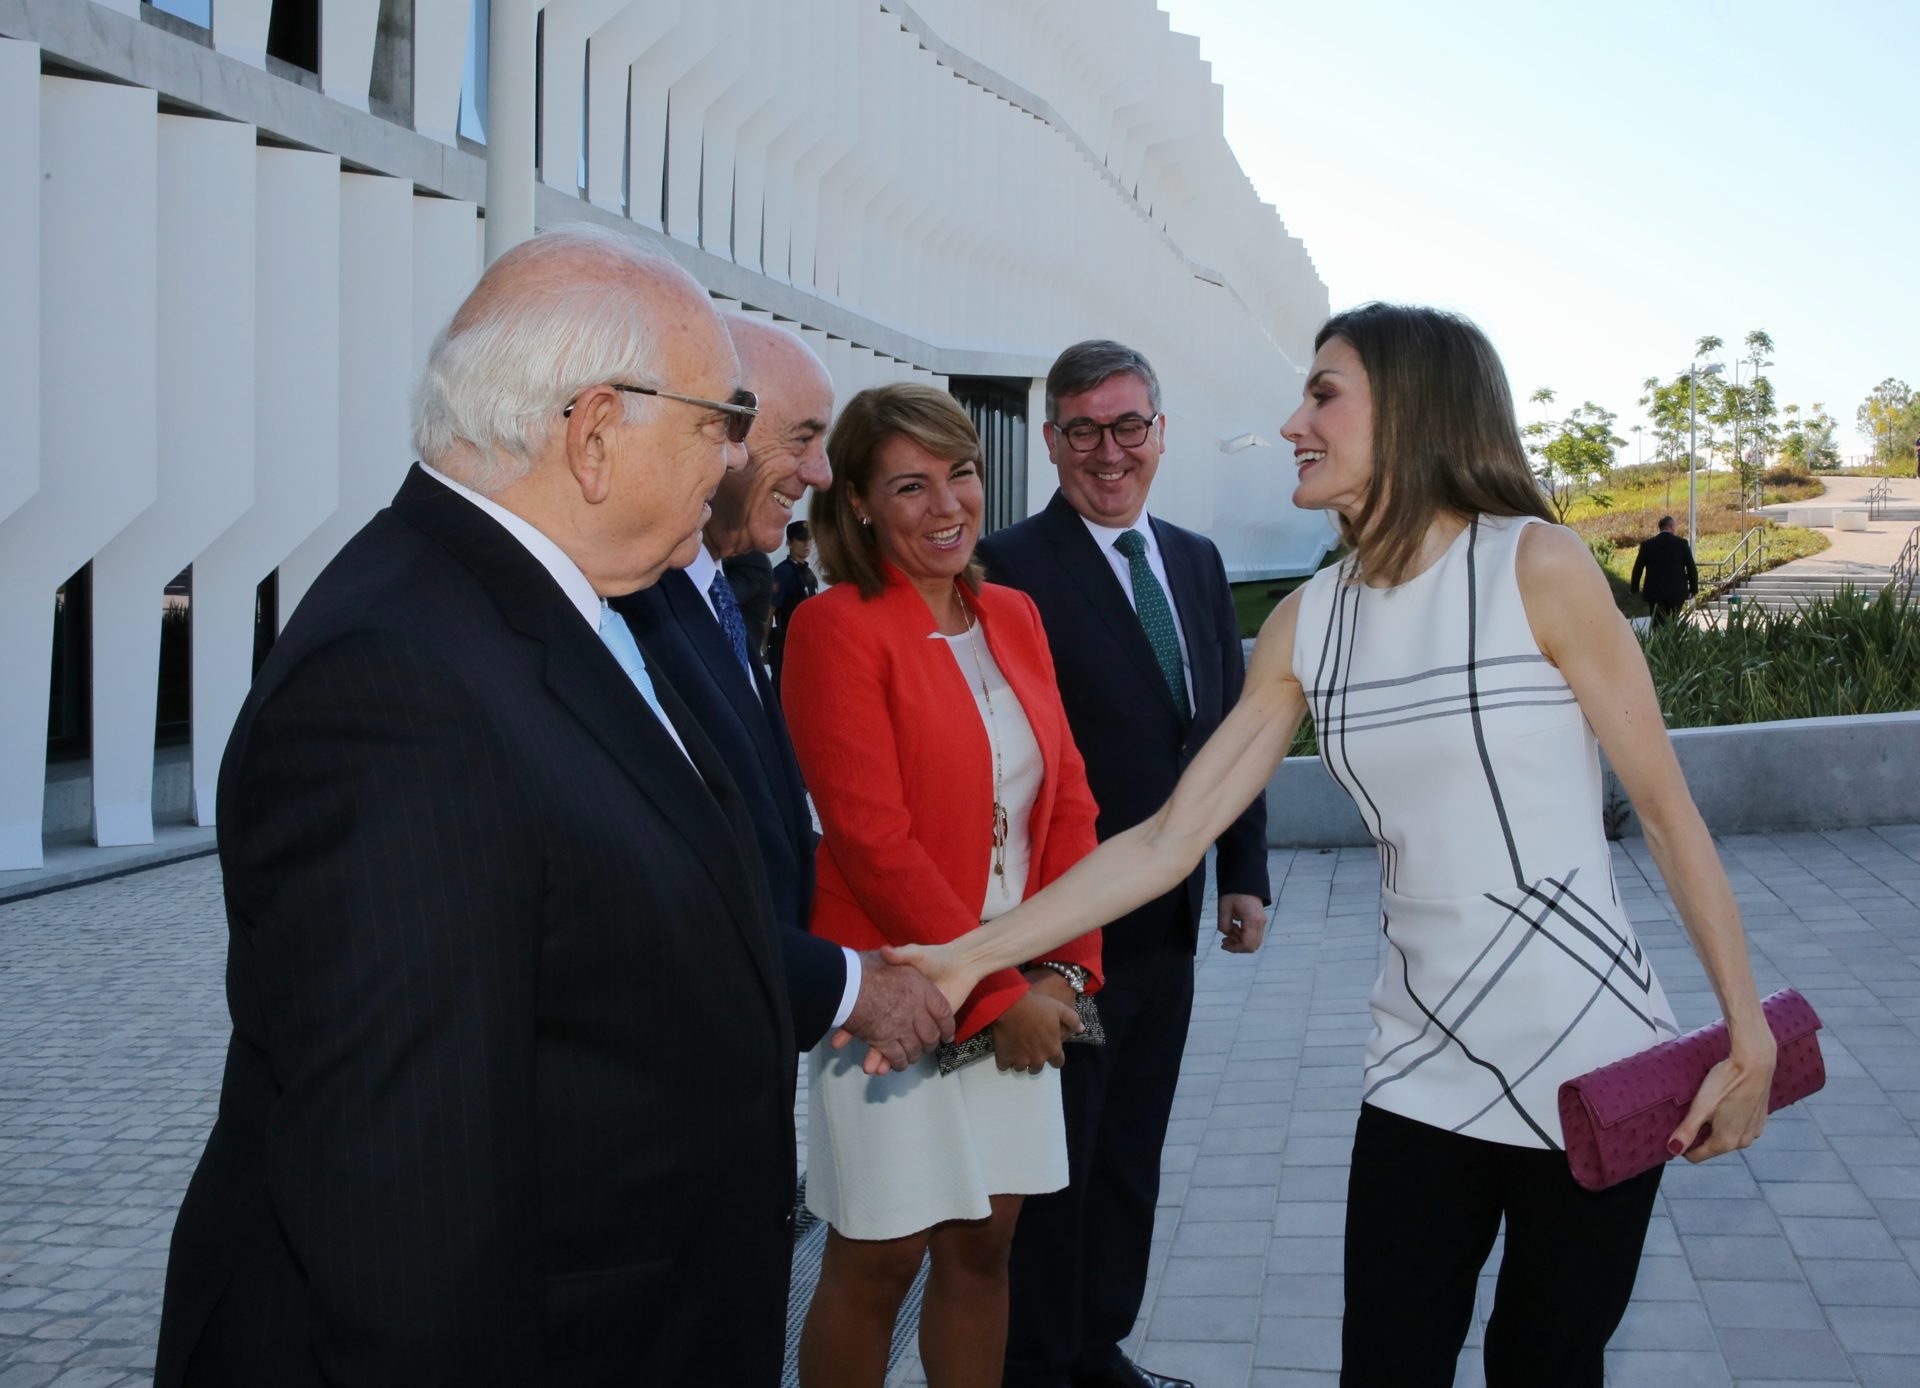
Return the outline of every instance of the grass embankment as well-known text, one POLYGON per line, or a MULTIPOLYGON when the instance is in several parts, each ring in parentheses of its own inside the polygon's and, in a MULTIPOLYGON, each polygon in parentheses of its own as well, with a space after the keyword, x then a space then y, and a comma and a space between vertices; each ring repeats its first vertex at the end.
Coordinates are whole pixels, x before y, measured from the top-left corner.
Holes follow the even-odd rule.
MULTIPOLYGON (((1647 615, 1646 605, 1629 591, 1628 584, 1639 543, 1655 533, 1661 516, 1673 513, 1684 524, 1687 492, 1684 473, 1672 481, 1652 465, 1617 469, 1607 486, 1613 504, 1603 509, 1585 496, 1569 507, 1568 524, 1586 539, 1607 572, 1619 610, 1630 617, 1647 615)), ((1831 542, 1817 531, 1771 523, 1738 506, 1733 482, 1723 475, 1711 478, 1703 472, 1697 507, 1699 533, 1694 546, 1696 561, 1703 566, 1725 558, 1749 529, 1761 524, 1769 525, 1761 570, 1824 551, 1831 542)), ((1822 494, 1823 486, 1810 476, 1764 487, 1763 504, 1805 500, 1822 494)))

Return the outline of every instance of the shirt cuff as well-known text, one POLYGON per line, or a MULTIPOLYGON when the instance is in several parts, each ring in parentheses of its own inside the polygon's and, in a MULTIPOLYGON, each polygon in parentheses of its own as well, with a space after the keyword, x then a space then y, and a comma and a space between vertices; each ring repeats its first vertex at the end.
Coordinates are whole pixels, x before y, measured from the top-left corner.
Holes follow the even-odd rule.
POLYGON ((847 972, 842 996, 829 1030, 836 1031, 843 1027, 853 1011, 859 994, 862 974, 862 967, 858 954, 850 948, 842 946, 847 972))

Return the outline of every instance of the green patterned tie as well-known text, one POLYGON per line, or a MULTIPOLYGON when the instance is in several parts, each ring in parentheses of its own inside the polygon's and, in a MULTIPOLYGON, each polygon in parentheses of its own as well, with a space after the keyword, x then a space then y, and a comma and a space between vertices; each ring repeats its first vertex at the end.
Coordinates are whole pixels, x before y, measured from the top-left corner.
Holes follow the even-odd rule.
POLYGON ((1168 600, 1146 557, 1146 542, 1138 530, 1128 529, 1114 541, 1114 547, 1127 558, 1136 611, 1182 720, 1192 718, 1178 637, 1168 600))

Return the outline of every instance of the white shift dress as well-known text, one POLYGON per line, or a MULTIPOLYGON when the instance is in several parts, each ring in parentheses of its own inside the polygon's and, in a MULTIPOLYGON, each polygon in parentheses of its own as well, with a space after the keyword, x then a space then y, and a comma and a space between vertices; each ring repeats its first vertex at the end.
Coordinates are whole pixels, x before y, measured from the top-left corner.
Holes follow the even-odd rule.
MULTIPOLYGON (((905 1072, 871 1078, 861 1069, 866 1049, 856 1043, 836 1052, 824 1040, 811 1052, 809 1064, 807 1207, 844 1237, 869 1240, 899 1238, 949 1220, 983 1219, 990 1214, 990 1194, 1038 1194, 1065 1187, 1068 1171, 1059 1072, 1049 1066, 1039 1075, 1001 1071, 991 1057, 942 1076, 931 1052, 905 1072)), ((1028 825, 1045 774, 1042 756, 1026 716, 977 625, 961 636, 931 636, 947 644, 970 688, 1000 768, 1001 795, 1010 821, 1004 875, 993 873, 990 855, 983 858, 981 920, 990 920, 1019 904, 1031 861, 1028 825)))
POLYGON ((1597 743, 1566 681, 1541 652, 1529 626, 1514 570, 1519 538, 1532 519, 1481 516, 1469 525, 1435 564, 1400 586, 1376 589, 1352 582, 1350 561, 1320 571, 1303 590, 1292 657, 1329 771, 1350 793, 1380 851, 1385 959, 1369 1001, 1375 1027, 1365 1052, 1362 1101, 1435 1127, 1510 1145, 1555 1149, 1563 1145, 1556 1098, 1561 1082, 1677 1034, 1661 985, 1618 901, 1602 819, 1602 780, 1597 743))

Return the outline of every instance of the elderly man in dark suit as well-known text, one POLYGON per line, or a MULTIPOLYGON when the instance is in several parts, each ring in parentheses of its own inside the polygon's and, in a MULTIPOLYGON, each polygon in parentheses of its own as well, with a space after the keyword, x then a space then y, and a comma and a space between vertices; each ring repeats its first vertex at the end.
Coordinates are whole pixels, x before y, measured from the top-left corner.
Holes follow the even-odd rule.
MULTIPOLYGON (((1184 766, 1235 703, 1245 675, 1239 632, 1222 561, 1211 541, 1146 513, 1148 495, 1166 442, 1158 379, 1143 355, 1117 342, 1095 340, 1069 347, 1047 376, 1045 437, 1060 487, 1043 512, 981 542, 989 578, 1022 589, 1035 600, 1045 625, 1067 714, 1100 812, 1098 831, 1103 839, 1148 817, 1167 799, 1184 766)), ((1133 1328, 1144 1290, 1164 1138, 1191 1014, 1203 867, 1168 896, 1105 927, 1106 985, 1098 999, 1108 1044, 1073 1048, 1063 1074, 1071 1175, 1067 1190, 1027 1200, 1013 1247, 1010 1339, 1005 1381, 1009 1388, 1177 1388, 1182 1382, 1130 1363, 1118 1346, 1133 1328)), ((1224 949, 1251 953, 1263 940, 1268 896, 1264 804, 1256 800, 1217 844, 1218 926, 1224 949)))
POLYGON ((777 547, 793 508, 811 487, 828 487, 833 479, 823 444, 835 401, 830 375, 804 341, 786 329, 741 316, 725 318, 746 381, 758 398, 760 414, 746 442, 744 462, 721 479, 698 553, 685 569, 666 572, 657 584, 614 601, 643 647, 687 701, 730 772, 755 830, 790 976, 810 1002, 795 1009, 796 1043, 806 1050, 835 1026, 875 1043, 892 1068, 903 1068, 950 1029, 950 1008, 917 971, 843 949, 809 934, 817 837, 784 719, 723 566, 728 559, 777 547))
POLYGON ((782 1354, 793 1176, 794 1021, 747 807, 701 727, 605 604, 693 557, 710 498, 755 414, 725 329, 705 294, 682 270, 612 234, 583 228, 534 237, 492 265, 432 349, 414 411, 420 468, 314 583, 257 679, 227 745, 217 804, 230 937, 226 987, 233 1024, 218 1117, 174 1230, 156 1372, 158 1386, 527 1385, 776 1381, 782 1354))
POLYGON ((1674 516, 1662 516, 1658 523, 1658 533, 1640 543, 1630 578, 1630 590, 1643 596, 1650 610, 1652 625, 1659 626, 1672 619, 1698 591, 1698 572, 1690 544, 1676 534, 1674 516))

